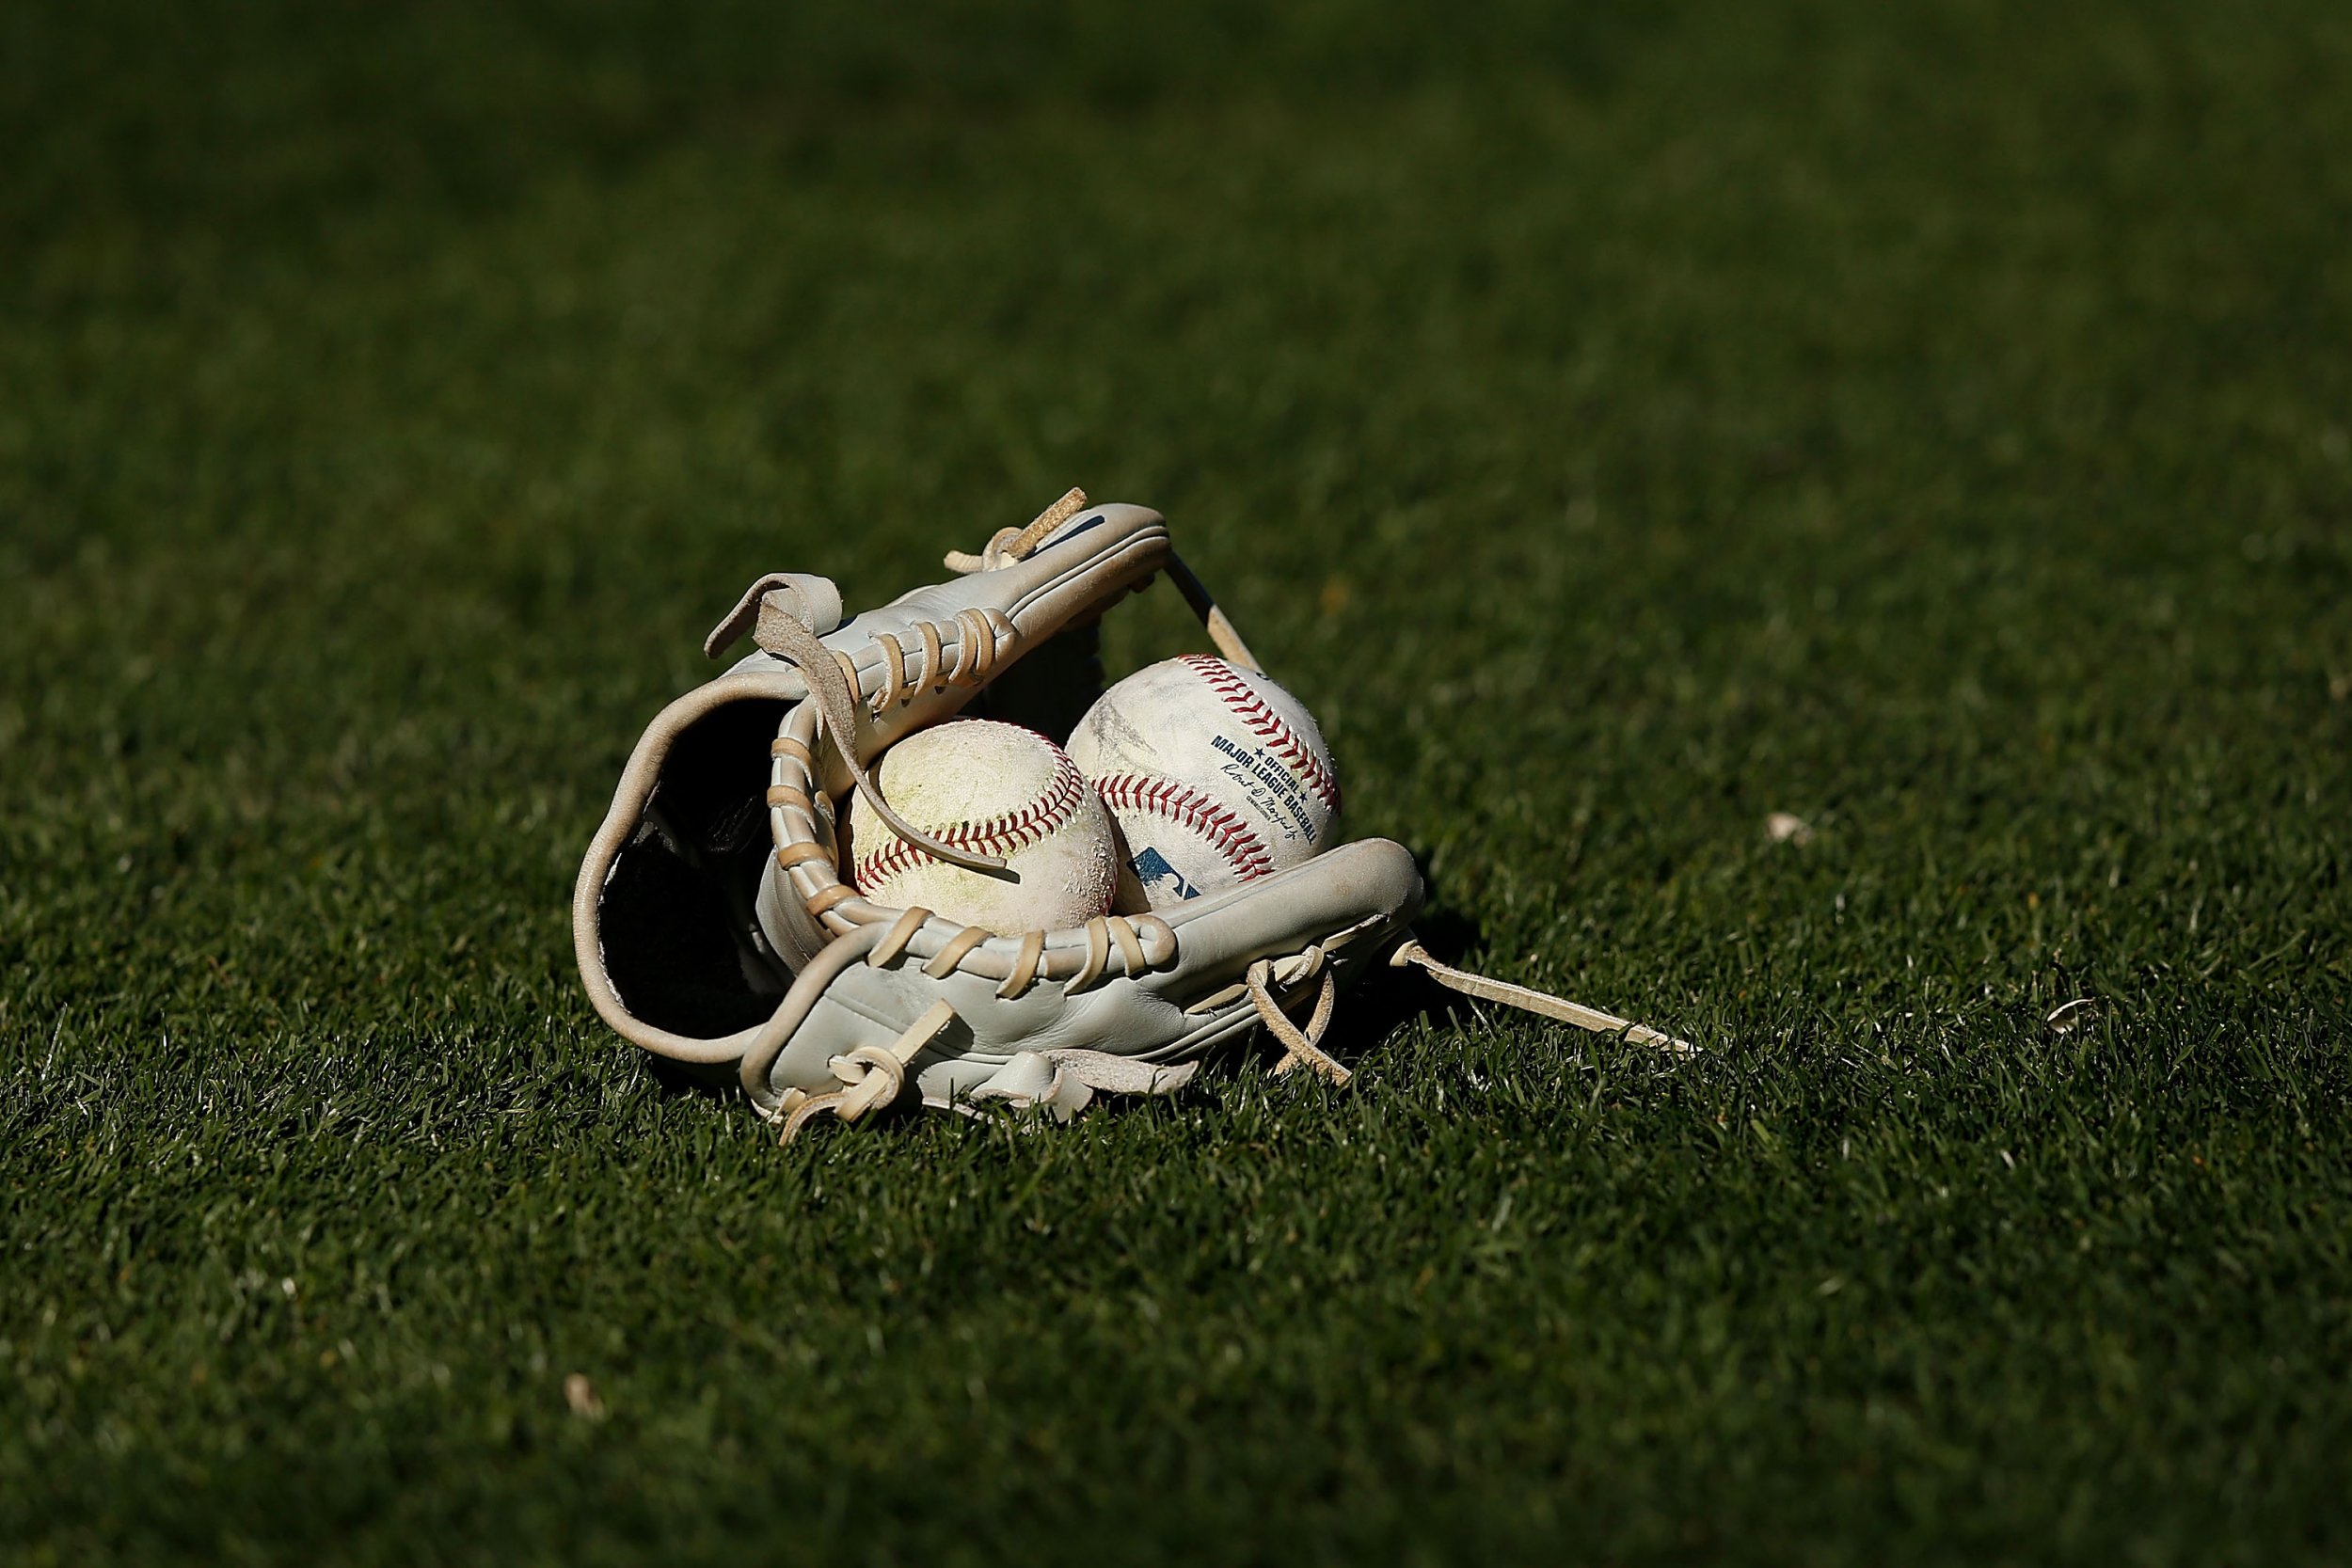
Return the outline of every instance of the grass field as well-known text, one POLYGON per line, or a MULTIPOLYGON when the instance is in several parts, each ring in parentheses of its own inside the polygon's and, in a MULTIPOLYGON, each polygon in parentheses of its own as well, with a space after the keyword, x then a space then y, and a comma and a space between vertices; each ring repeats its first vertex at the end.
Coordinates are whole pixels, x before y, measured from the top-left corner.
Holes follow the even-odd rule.
MULTIPOLYGON (((12 1562, 1957 1561, 2244 1564, 2352 1560, 2352 17, 2322 0, 1601 6, 895 6, 857 20, 745 5, 34 5, 0 30, 0 1557, 12 1562), (1352 826, 1421 853, 1442 952, 1702 1040, 1689 1065, 1398 986, 1343 1008, 1357 1089, 1295 1091, 1246 1063, 1186 1097, 1043 1135, 917 1119, 776 1146, 741 1103, 666 1089, 592 1017, 570 963, 568 881, 640 727, 704 673, 701 633, 762 570, 827 571, 857 605, 891 595, 1073 484, 1157 507, 1272 667, 1319 710, 1347 778, 1352 826)), ((1143 600, 1112 640, 1130 663, 1176 647, 1182 611, 1143 600)))

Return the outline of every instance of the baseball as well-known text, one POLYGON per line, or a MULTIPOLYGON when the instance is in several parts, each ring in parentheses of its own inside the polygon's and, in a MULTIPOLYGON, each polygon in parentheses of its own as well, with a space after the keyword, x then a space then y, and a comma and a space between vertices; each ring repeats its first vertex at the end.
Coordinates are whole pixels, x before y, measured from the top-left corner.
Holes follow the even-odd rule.
POLYGON ((1341 800, 1332 762, 1313 719, 1298 702, 1268 677, 1216 657, 1185 656, 1148 667, 1111 688, 1083 718, 1070 739, 1069 754, 1109 809, 1122 840, 1116 909, 1128 914, 1164 908, 1301 863, 1330 844, 1341 800))
POLYGON ((946 863, 898 838, 860 795, 851 795, 844 849, 845 874, 860 893, 876 902, 903 908, 921 907, 957 922, 1003 935, 1074 926, 1108 911, 1118 872, 1116 842, 1105 806, 1088 787, 1069 755, 1041 735, 1009 723, 963 719, 914 733, 885 751, 873 776, 888 803, 915 827, 956 847, 1002 858, 1016 879, 946 863))

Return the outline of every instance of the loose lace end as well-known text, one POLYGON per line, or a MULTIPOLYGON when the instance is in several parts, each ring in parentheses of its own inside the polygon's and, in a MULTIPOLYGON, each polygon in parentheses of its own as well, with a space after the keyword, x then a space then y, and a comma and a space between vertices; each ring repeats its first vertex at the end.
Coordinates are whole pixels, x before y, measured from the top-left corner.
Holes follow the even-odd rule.
POLYGON ((1171 552, 1165 570, 1204 627, 1221 656, 1230 662, 1263 674, 1263 668, 1198 576, 1182 560, 1171 552))
POLYGON ((1084 489, 1073 486, 1023 529, 1002 528, 979 554, 950 550, 943 559, 947 569, 965 575, 994 569, 1025 558, 1064 523, 1089 504, 1084 489))
POLYGON ((1601 1034, 1617 1034, 1633 1043, 1654 1045, 1679 1054, 1694 1054, 1697 1049, 1687 1041, 1642 1024, 1528 988, 1470 974, 1436 960, 1418 941, 1409 937, 1393 951, 1390 962, 1396 967, 1418 966, 1441 984, 1473 997, 1502 1004, 1601 1034))

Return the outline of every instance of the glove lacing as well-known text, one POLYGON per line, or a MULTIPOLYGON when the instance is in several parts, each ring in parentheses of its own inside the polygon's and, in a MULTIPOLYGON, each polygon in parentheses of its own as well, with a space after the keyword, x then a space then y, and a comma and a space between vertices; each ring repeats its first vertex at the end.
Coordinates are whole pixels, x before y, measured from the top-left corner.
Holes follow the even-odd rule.
MULTIPOLYGON (((947 843, 910 823, 888 803, 857 753, 854 711, 859 700, 849 660, 826 647, 810 627, 790 614, 763 615, 757 631, 764 650, 800 669, 825 731, 831 735, 860 795, 895 834, 935 859, 986 874, 1005 874, 1005 861, 947 843)), ((958 643, 961 656, 952 678, 977 685, 993 662, 995 627, 975 612, 965 623, 958 643), (977 652, 983 642, 972 631, 975 625, 987 628, 988 656, 977 652)), ((891 683, 877 692, 876 706, 921 688, 922 676, 908 684, 904 654, 894 639, 884 639, 892 668, 891 683)), ((931 673, 944 682, 951 677, 944 668, 943 640, 938 627, 926 621, 920 624, 931 673)))
MULTIPOLYGON (((1025 558, 1089 504, 1084 489, 1073 487, 1023 529, 1000 529, 979 554, 949 550, 943 559, 946 568, 964 575, 998 568, 1025 558)), ((1221 655, 1230 661, 1260 673, 1266 673, 1199 578, 1171 550, 1165 570, 1201 623, 1221 655)))
POLYGON ((1286 1050, 1274 1070, 1279 1076, 1304 1066, 1337 1086, 1350 1082, 1353 1072, 1320 1048, 1336 1006, 1337 974, 1324 968, 1314 1008, 1304 1030, 1293 1022, 1273 991, 1274 962, 1263 958, 1250 965, 1246 976, 1247 990, 1265 1028, 1286 1050))
MULTIPOLYGON (((815 624, 821 616, 800 579, 773 574, 755 582, 705 641, 706 656, 714 657, 755 622, 755 637, 764 651, 799 668, 826 731, 832 735, 858 792, 896 836, 940 861, 993 876, 1009 875, 1005 860, 951 845, 915 827, 892 807, 856 753, 854 712, 860 698, 854 666, 847 657, 824 646, 815 624)), ((1013 627, 1000 615, 972 610, 958 615, 957 662, 947 667, 942 627, 927 620, 915 624, 925 653, 921 665, 911 669, 906 649, 894 634, 876 638, 887 662, 887 676, 870 702, 877 715, 927 685, 983 685, 1013 627)), ((945 564, 961 574, 993 570, 1025 558, 1089 504, 1084 490, 1074 486, 1023 528, 1000 530, 978 555, 949 551, 945 564)), ((1263 668, 1196 576, 1171 554, 1166 568, 1224 657, 1260 673, 1263 668)), ((826 607, 837 613, 837 598, 826 607)))
POLYGON ((893 1103, 904 1092, 908 1065, 957 1017, 949 1004, 941 999, 888 1046, 859 1046, 846 1054, 830 1057, 826 1066, 845 1086, 829 1094, 812 1095, 798 1089, 787 1090, 777 1109, 783 1124, 779 1142, 790 1142, 808 1122, 829 1113, 845 1123, 855 1122, 877 1108, 893 1103))
POLYGON ((1024 559, 1037 548, 1063 524, 1087 507, 1088 499, 1083 489, 1073 486, 1023 528, 1001 528, 978 554, 951 550, 944 558, 945 566, 961 575, 995 569, 1024 559))

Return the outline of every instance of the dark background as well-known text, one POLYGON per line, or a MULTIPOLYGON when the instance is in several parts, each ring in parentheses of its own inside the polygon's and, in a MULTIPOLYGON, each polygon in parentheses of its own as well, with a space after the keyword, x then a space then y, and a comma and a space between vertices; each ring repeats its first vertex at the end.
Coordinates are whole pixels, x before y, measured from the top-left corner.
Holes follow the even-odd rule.
MULTIPOLYGON (((2318 3, 1389 5, 17 5, 0 18, 0 1549, 23 1561, 1472 1560, 2342 1561, 2352 1441, 2346 790, 2352 771, 2352 12, 2318 3), (1320 715, 1347 781, 1351 826, 1420 851, 1447 953, 1701 1040, 1691 1065, 1401 989, 1342 1006, 1358 1088, 1298 1093, 1245 1064, 1188 1098, 1046 1134, 914 1120, 776 1148, 741 1103, 667 1091, 592 1017, 569 964, 568 881, 639 728, 707 670, 699 637, 760 571, 828 572, 856 606, 894 594, 1074 484, 1159 508, 1263 657, 1320 715)), ((1121 663, 1182 646, 1182 610, 1145 599, 1111 628, 1121 663)))

